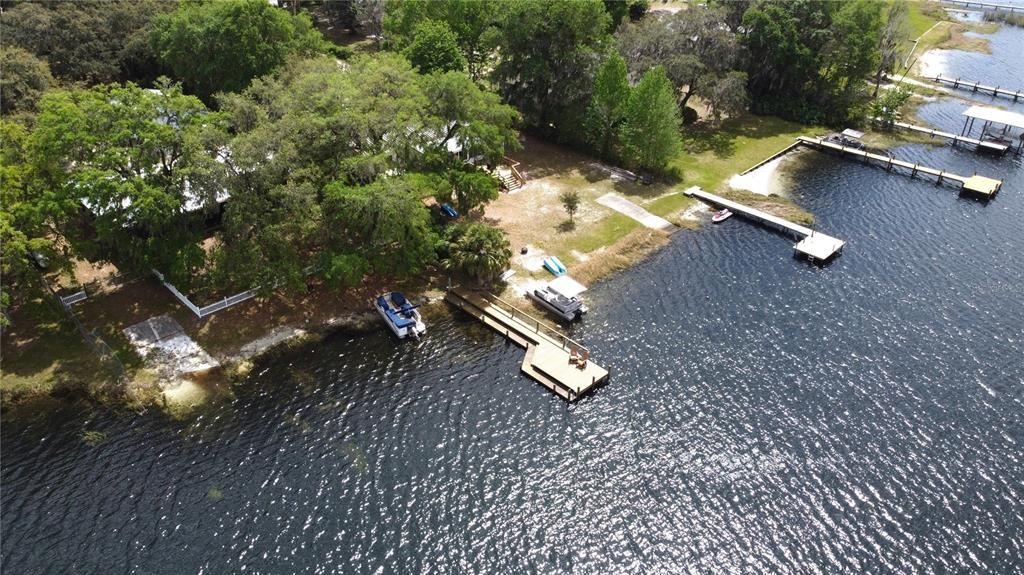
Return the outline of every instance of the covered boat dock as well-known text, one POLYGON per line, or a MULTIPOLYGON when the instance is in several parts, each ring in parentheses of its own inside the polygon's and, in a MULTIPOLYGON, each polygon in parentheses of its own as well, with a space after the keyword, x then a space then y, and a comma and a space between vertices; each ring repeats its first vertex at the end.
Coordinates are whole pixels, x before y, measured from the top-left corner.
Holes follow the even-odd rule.
POLYGON ((1024 115, 1015 112, 984 106, 974 105, 964 112, 965 121, 961 136, 971 136, 977 120, 982 120, 980 140, 1007 145, 1009 147, 1015 147, 1018 154, 1024 151, 1024 115), (1015 135, 1014 130, 1020 131, 1015 135))

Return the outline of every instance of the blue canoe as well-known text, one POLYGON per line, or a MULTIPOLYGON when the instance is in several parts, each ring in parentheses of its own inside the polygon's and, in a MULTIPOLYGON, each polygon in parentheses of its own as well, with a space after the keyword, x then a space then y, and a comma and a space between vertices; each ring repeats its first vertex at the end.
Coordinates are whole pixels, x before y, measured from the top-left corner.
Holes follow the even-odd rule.
POLYGON ((543 260, 543 266, 555 276, 560 276, 567 273, 567 269, 558 258, 554 256, 551 256, 543 260))
POLYGON ((450 218, 458 218, 458 212, 448 203, 443 203, 440 208, 441 212, 446 216, 450 218))

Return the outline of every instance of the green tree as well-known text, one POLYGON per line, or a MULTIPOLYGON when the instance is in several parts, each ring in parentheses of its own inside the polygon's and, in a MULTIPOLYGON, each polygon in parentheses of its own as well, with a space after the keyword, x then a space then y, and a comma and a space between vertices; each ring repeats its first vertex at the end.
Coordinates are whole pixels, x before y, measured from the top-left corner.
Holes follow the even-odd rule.
POLYGON ((877 69, 879 58, 878 46, 882 22, 882 3, 877 0, 855 0, 843 3, 810 1, 792 2, 781 0, 763 0, 746 11, 743 22, 744 42, 748 52, 748 84, 754 110, 760 113, 772 113, 807 122, 824 122, 842 124, 855 120, 867 96, 865 79, 877 69))
POLYGON ((886 10, 883 27, 879 34, 878 47, 879 61, 875 76, 875 86, 872 98, 877 97, 880 84, 884 74, 894 71, 901 60, 903 39, 907 37, 908 15, 908 9, 906 0, 891 0, 886 10))
MULTIPOLYGON (((39 176, 32 160, 31 139, 28 130, 20 124, 0 119, 0 204, 3 208, 0 212, 0 275, 3 279, 0 289, 0 312, 6 312, 9 306, 22 300, 29 294, 40 288, 38 272, 33 268, 32 254, 40 254, 49 260, 51 269, 68 268, 68 261, 63 250, 58 248, 54 241, 60 226, 75 210, 75 206, 55 194, 39 176)), ((0 326, 5 325, 7 316, 0 314, 0 326)))
POLYGON ((580 203, 580 198, 578 192, 574 190, 569 190, 561 193, 559 198, 564 208, 570 219, 570 223, 574 223, 574 215, 578 210, 580 203))
POLYGON ((58 192, 64 201, 83 204, 94 214, 95 235, 82 233, 72 225, 64 233, 80 249, 89 250, 94 257, 116 256, 120 265, 144 270, 152 265, 176 274, 175 281, 184 282, 191 276, 183 271, 202 266, 203 253, 197 246, 199 222, 217 206, 218 195, 222 197, 224 165, 216 160, 224 147, 222 116, 209 112, 197 98, 183 94, 178 86, 161 81, 157 90, 148 91, 135 86, 102 85, 91 89, 50 91, 42 98, 31 145, 33 159, 46 186, 58 192))
POLYGON ((749 104, 749 97, 746 89, 748 78, 746 72, 738 71, 731 71, 716 80, 706 96, 712 115, 716 123, 720 121, 723 115, 735 116, 745 112, 749 104))
POLYGON ((706 9, 684 10, 666 16, 646 18, 637 23, 625 27, 618 36, 618 44, 626 58, 632 72, 638 76, 655 66, 661 65, 677 90, 679 108, 683 109, 694 95, 710 99, 715 93, 718 82, 726 77, 739 64, 740 46, 737 34, 729 30, 726 24, 727 12, 721 9, 706 9))
POLYGON ((457 143, 463 157, 470 158, 480 157, 488 164, 497 164, 507 152, 520 149, 516 127, 521 118, 515 109, 502 103, 496 94, 483 90, 465 74, 456 71, 442 74, 432 74, 422 78, 420 83, 427 100, 426 113, 430 132, 438 134, 431 146, 435 155, 448 155, 448 146, 450 141, 457 143))
POLYGON ((20 48, 0 46, 0 59, 3 63, 3 72, 0 76, 0 112, 7 114, 15 112, 30 112, 34 110, 37 102, 44 92, 52 86, 54 82, 47 64, 27 51, 20 48))
POLYGON ((47 61, 54 76, 65 80, 86 82, 90 84, 120 81, 152 82, 158 75, 158 66, 148 41, 152 18, 173 9, 173 3, 156 0, 82 0, 73 2, 23 2, 0 12, 0 39, 4 44, 18 46, 47 61))
POLYGON ((417 186, 417 179, 409 177, 381 178, 367 186, 351 186, 338 182, 324 188, 324 206, 326 246, 333 253, 355 254, 365 258, 372 270, 386 275, 407 276, 418 273, 435 259, 437 236, 430 224, 430 214, 423 201, 424 191, 417 186))
POLYGON ((624 118, 626 105, 630 94, 627 69, 625 61, 617 51, 613 51, 599 70, 595 78, 590 105, 587 112, 587 122, 588 140, 603 158, 611 159, 619 127, 624 118))
POLYGON ((517 107, 523 114, 528 125, 546 133, 557 133, 566 138, 585 113, 594 73, 607 49, 611 38, 608 32, 610 18, 601 0, 558 0, 550 2, 538 2, 531 0, 515 0, 507 3, 507 11, 498 39, 498 61, 494 68, 492 77, 506 101, 517 107))
POLYGON ((449 170, 448 175, 450 186, 455 198, 457 207, 461 213, 465 214, 497 198, 499 194, 499 181, 492 175, 477 169, 470 170, 449 170))
POLYGON ((270 72, 283 64, 290 54, 310 54, 326 51, 327 45, 306 14, 292 15, 261 0, 224 0, 213 2, 182 2, 173 13, 159 16, 153 20, 152 44, 161 62, 183 80, 186 86, 205 101, 210 102, 213 94, 220 92, 236 92, 245 88, 252 79, 270 72))
POLYGON ((383 25, 386 45, 390 50, 403 51, 415 40, 414 31, 419 24, 428 20, 446 23, 454 34, 467 65, 467 70, 474 79, 479 78, 488 60, 492 57, 498 25, 502 22, 506 8, 503 2, 488 1, 442 0, 387 0, 383 25))
POLYGON ((425 74, 437 71, 443 72, 454 71, 463 71, 466 67, 466 61, 458 45, 456 37, 446 23, 428 20, 419 23, 414 30, 412 43, 402 52, 418 71, 425 74))
POLYGON ((492 283, 508 266, 512 256, 510 244, 503 230, 481 223, 469 223, 453 226, 449 240, 449 254, 443 263, 446 269, 460 272, 482 283, 492 283))
POLYGON ((870 110, 872 117, 881 121, 887 124, 891 124, 900 119, 900 110, 913 94, 910 90, 898 86, 888 90, 881 96, 877 98, 871 103, 870 110))
POLYGON ((662 67, 655 67, 644 74, 637 86, 633 89, 628 102, 620 136, 623 146, 623 154, 628 164, 644 169, 655 170, 662 170, 670 160, 681 151, 679 111, 675 100, 673 88, 662 67))

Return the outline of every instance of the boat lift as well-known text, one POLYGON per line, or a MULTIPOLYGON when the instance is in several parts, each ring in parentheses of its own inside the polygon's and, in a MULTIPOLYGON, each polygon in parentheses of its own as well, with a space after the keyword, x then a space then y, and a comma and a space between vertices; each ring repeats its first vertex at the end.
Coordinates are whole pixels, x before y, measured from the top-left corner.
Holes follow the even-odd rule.
POLYGON ((973 130, 976 120, 982 120, 980 141, 987 142, 999 143, 1009 146, 1015 146, 1017 155, 1024 151, 1024 115, 1006 110, 982 106, 974 105, 964 112, 965 121, 961 136, 969 136, 973 130), (1014 129, 1021 131, 1014 135, 1014 129))

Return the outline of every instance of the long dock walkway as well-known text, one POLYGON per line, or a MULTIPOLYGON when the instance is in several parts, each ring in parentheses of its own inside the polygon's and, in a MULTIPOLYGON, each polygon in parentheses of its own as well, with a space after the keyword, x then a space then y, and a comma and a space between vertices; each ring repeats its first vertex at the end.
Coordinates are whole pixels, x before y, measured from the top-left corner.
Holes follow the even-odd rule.
POLYGON ((940 0, 940 2, 969 8, 975 6, 981 9, 1006 10, 1012 13, 1018 10, 1024 11, 1024 6, 1019 5, 1001 4, 970 0, 940 0))
POLYGON ((533 379, 567 400, 574 401, 608 378, 609 372, 589 359, 590 350, 554 330, 547 327, 540 321, 493 295, 461 288, 451 288, 446 294, 445 299, 527 350, 520 369, 533 379), (582 362, 572 360, 581 355, 588 358, 582 362))
POLYGON ((794 247, 796 252, 807 257, 813 261, 825 261, 842 251, 845 241, 835 238, 768 213, 713 194, 705 191, 698 187, 692 187, 684 191, 686 195, 696 197, 711 203, 728 209, 734 213, 793 233, 802 238, 794 247))
POLYGON ((921 173, 927 174, 937 177, 939 183, 948 180, 960 182, 962 191, 976 194, 985 198, 989 198, 996 194, 1001 187, 1002 181, 976 175, 967 177, 918 164, 896 159, 890 156, 881 155, 827 141, 822 138, 814 138, 801 136, 796 139, 802 143, 815 148, 836 151, 848 156, 861 158, 866 162, 873 159, 891 170, 894 166, 911 170, 911 176, 921 173))
POLYGON ((953 144, 964 143, 975 145, 980 150, 1003 154, 1009 149, 1008 145, 995 142, 981 140, 938 130, 897 121, 895 121, 890 124, 885 124, 903 129, 920 133, 927 134, 931 136, 944 138, 952 140, 953 144))
POLYGON ((974 92, 979 92, 999 96, 1011 97, 1015 102, 1024 99, 1024 93, 1020 90, 1012 91, 996 86, 997 87, 983 85, 979 82, 965 81, 960 78, 952 79, 939 76, 935 76, 932 80, 937 83, 950 85, 955 88, 964 89, 968 89, 974 92))

